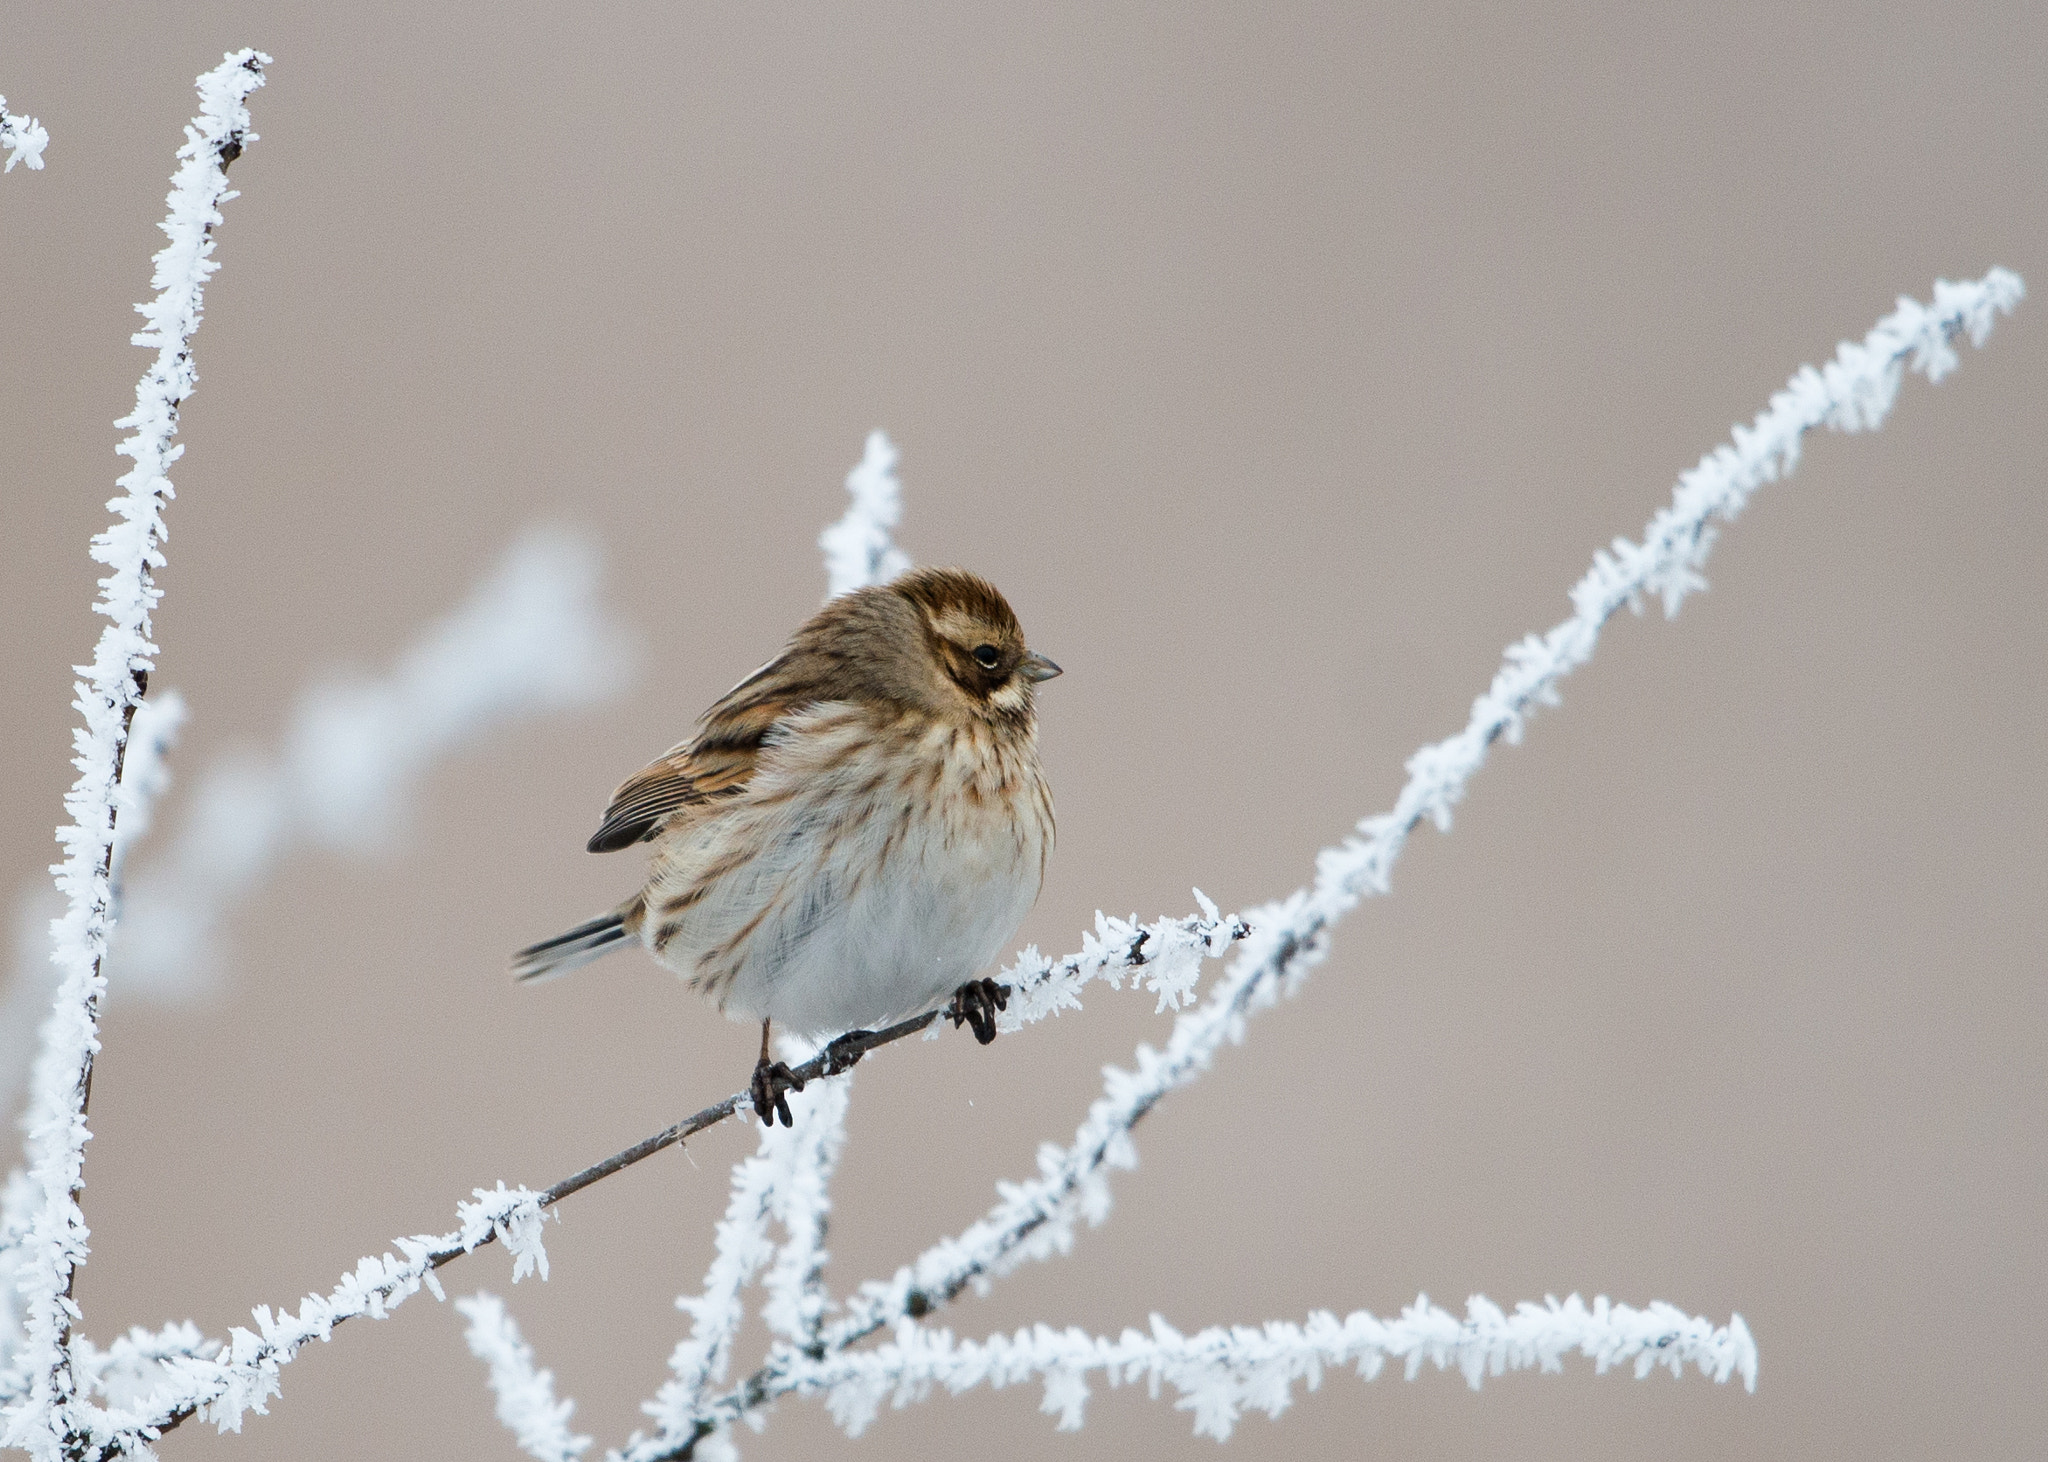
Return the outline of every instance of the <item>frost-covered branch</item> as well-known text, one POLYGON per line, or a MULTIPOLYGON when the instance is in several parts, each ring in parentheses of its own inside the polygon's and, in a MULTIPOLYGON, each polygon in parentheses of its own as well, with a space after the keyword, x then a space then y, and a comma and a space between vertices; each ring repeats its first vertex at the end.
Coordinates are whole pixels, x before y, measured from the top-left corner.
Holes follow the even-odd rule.
MULTIPOLYGON (((50 957, 49 927, 62 902, 47 882, 27 887, 15 909, 13 976, 0 1003, 0 1115, 10 1111, 15 1090, 26 1076, 35 1052, 38 1029, 62 974, 50 957)), ((150 827, 154 805, 170 781, 166 759, 186 716, 184 701, 175 691, 160 691, 135 705, 114 803, 115 822, 108 884, 115 917, 122 915, 122 878, 129 851, 150 827)), ((6 1238, 7 1220, 0 1216, 0 1370, 13 1350, 13 1338, 6 1318, 14 1299, 6 1238)))
MULTIPOLYGON (((695 1442, 712 1424, 707 1401, 728 1372, 732 1345, 744 1320, 743 1289, 766 1266, 764 1317, 778 1344, 814 1347, 829 1302, 822 1284, 830 1178, 844 1141, 850 1088, 844 1079, 810 1081, 803 1093, 791 1095, 793 1127, 763 1127, 757 1154, 735 1165, 727 1213, 716 1228, 716 1253, 698 1295, 678 1297, 677 1306, 692 1317, 692 1332, 670 1356, 671 1377, 643 1409, 657 1424, 652 1435, 637 1434, 613 1457, 628 1462, 670 1456, 695 1442), (770 1239, 771 1220, 786 1236, 778 1247, 770 1239)), ((803 1054, 798 1049, 785 1049, 786 1060, 803 1054)))
MULTIPOLYGON (((139 701, 133 709, 114 804, 114 834, 108 868, 109 899, 118 917, 121 877, 128 851, 149 826, 155 803, 168 781, 166 758, 186 714, 182 699, 173 690, 139 701)), ((8 1080, 26 1067, 42 1010, 54 989, 58 972, 50 957, 49 927, 54 890, 44 886, 37 891, 45 896, 23 900, 17 922, 17 977, 0 1008, 0 1111, 5 1111, 8 1080)), ((35 1188, 23 1171, 15 1170, 0 1195, 0 1406, 17 1399, 24 1387, 21 1321, 17 1277, 27 1238, 35 1188)))
MULTIPOLYGON (((1070 1147, 1044 1147, 1036 1180, 1001 1186, 997 1207, 963 1234, 934 1246, 888 1281, 865 1284, 840 1318, 792 1344, 826 1307, 792 1303, 789 1272, 812 1272, 798 1236, 778 1283, 776 1338, 766 1365, 707 1406, 702 1393, 728 1364, 741 1287, 768 1259, 767 1220, 774 1211, 772 1146, 741 1164, 705 1294, 682 1302, 697 1323, 675 1357, 676 1376, 649 1410, 661 1422, 655 1437, 636 1437, 623 1455, 635 1462, 728 1449, 730 1424, 785 1394, 828 1392, 843 1384, 924 1387, 910 1358, 935 1344, 912 1321, 1025 1261, 1068 1250, 1079 1218, 1099 1223, 1109 1207, 1108 1171, 1135 1161, 1130 1130, 1161 1098, 1206 1071, 1224 1042, 1242 1041, 1248 1016, 1287 995, 1327 952, 1329 930, 1367 895, 1387 891, 1392 865, 1425 817, 1447 829, 1452 808, 1498 738, 1515 741, 1536 706, 1555 703, 1561 679, 1590 657, 1601 629, 1617 610, 1655 592, 1670 616, 1700 579, 1718 520, 1732 519, 1757 487, 1794 467, 1801 437, 1819 425, 1854 431, 1879 425, 1909 367, 1939 381, 1957 362, 1956 336, 1983 343, 1997 314, 2011 311, 2025 291, 2016 275, 1997 269, 1975 284, 1938 283, 1933 308, 1906 299, 1858 345, 1844 344, 1825 370, 1802 369, 1752 424, 1682 477, 1672 503, 1651 519, 1641 546, 1617 539, 1570 594, 1575 613, 1546 634, 1517 643, 1459 734, 1416 752, 1393 811, 1363 820, 1352 837, 1318 855, 1314 883, 1277 903, 1228 919, 1197 891, 1201 915, 1146 924, 1103 918, 1079 954, 1054 962, 1028 949, 1004 975, 1016 993, 1002 1023, 1007 1030, 1074 1006, 1088 981, 1131 979, 1158 994, 1161 1009, 1185 1006, 1203 961, 1243 944, 1230 969, 1198 1006, 1179 1015, 1165 1051, 1139 1047, 1135 1071, 1112 1070, 1070 1147), (854 1352, 850 1347, 884 1329, 895 1330, 897 1351, 854 1352), (835 1371, 854 1355, 869 1369, 835 1371)), ((1735 1370, 1753 1384, 1755 1349, 1738 1317, 1721 1331, 1660 1304, 1643 1311, 1572 1303, 1520 1307, 1511 1321, 1480 1301, 1464 1323, 1411 1308, 1397 1330, 1363 1315, 1328 1325, 1389 1337, 1376 1353, 1457 1363, 1472 1377, 1513 1364, 1551 1365, 1564 1350, 1581 1347, 1604 1368, 1620 1359, 1693 1360, 1721 1380, 1735 1370), (1399 1338, 1425 1322, 1437 1328, 1433 1350, 1399 1338), (1526 1338, 1532 1330, 1572 1337, 1555 1345, 1526 1338)), ((1194 1387, 1199 1424, 1213 1432, 1246 1405, 1267 1406, 1272 1377, 1246 1358, 1241 1336, 1278 1336, 1287 1380, 1314 1375, 1328 1327, 1206 1333, 1188 1342, 1156 1328, 1152 1340, 1083 1341, 1110 1375, 1189 1376, 1202 1354, 1253 1389, 1194 1387)), ((542 1195, 546 1204, 731 1115, 746 1099, 737 1094, 542 1195)), ((851 1056, 929 1026, 929 1014, 870 1037, 851 1056)), ((841 1068, 823 1053, 798 1071, 811 1081, 841 1068)), ((1080 1351, 1049 1371, 1074 1371, 1080 1351)))
MULTIPOLYGON (((1026 1262, 1070 1249, 1078 1220, 1101 1223, 1109 1208, 1108 1173, 1136 1161, 1130 1131, 1160 1099, 1207 1071, 1224 1042, 1242 1042, 1247 1017, 1291 993, 1327 952, 1330 929, 1367 895, 1387 892, 1392 866, 1424 818, 1447 830, 1453 806, 1497 739, 1518 740, 1528 717, 1539 705, 1556 704, 1562 679, 1590 657, 1606 620, 1654 593, 1672 616, 1687 593, 1699 587, 1718 521, 1732 519, 1760 485, 1792 470, 1805 432, 1824 426, 1849 432, 1880 426, 1908 368, 1939 382, 1957 363, 1956 337, 1982 345, 1998 314, 2011 312, 2025 293, 2018 275, 1996 268, 1978 282, 1937 282, 1932 307, 1905 298, 1859 344, 1843 343, 1825 369, 1801 368, 1753 423, 1681 476, 1671 504, 1652 517, 1640 546, 1618 538, 1570 593, 1575 613, 1548 632, 1514 644, 1460 733, 1415 752, 1393 811, 1362 820, 1353 836, 1319 854, 1313 884, 1242 917, 1251 928, 1230 968, 1198 1007, 1179 1016, 1164 1052, 1140 1046, 1133 1071, 1112 1069, 1069 1147, 1043 1146, 1036 1179, 999 1185, 999 1203, 961 1235, 937 1243, 888 1280, 865 1283, 821 1338, 827 1356, 929 1310, 1026 1262)), ((1116 979, 1147 961, 1156 941, 1170 949, 1180 970, 1150 977, 1164 1005, 1179 1003, 1192 981, 1193 963, 1216 950, 1213 933, 1193 950, 1188 920, 1122 926, 1098 919, 1104 934, 1092 950, 1053 966, 1029 950, 1002 978, 1032 994, 1012 1002, 1007 1023, 1064 1006, 1088 979, 1116 979)), ((785 1348, 721 1400, 718 1426, 810 1383, 817 1361, 785 1348)), ((1202 899, 1206 923, 1224 925, 1202 899)))
POLYGON ((45 165, 41 156, 49 141, 48 131, 34 117, 7 113, 5 96, 0 96, 0 147, 5 149, 7 156, 3 171, 11 172, 18 161, 25 163, 30 170, 41 170, 45 165))
POLYGON ((126 1408, 99 1413, 87 1457, 127 1454, 195 1415, 224 1431, 239 1431, 245 1413, 266 1414, 268 1399, 280 1394, 280 1372, 309 1341, 329 1339, 335 1327, 352 1318, 382 1319, 423 1287, 441 1299, 446 1295, 434 1271, 459 1256, 494 1242, 502 1242, 514 1261, 514 1283, 533 1272, 546 1280, 549 1267, 542 1239, 545 1195, 500 1184, 495 1190, 475 1189, 473 1201, 457 1204, 458 1228, 448 1233, 394 1239, 397 1252, 364 1258, 325 1295, 307 1295, 295 1313, 258 1306, 252 1313, 256 1328, 233 1327, 225 1344, 202 1342, 163 1358, 155 1384, 142 1388, 144 1398, 126 1408))
POLYGON ((114 799, 115 823, 109 874, 119 912, 121 885, 130 852, 146 834, 153 822, 155 806, 170 783, 168 760, 188 715, 186 703, 177 690, 166 690, 137 703, 133 711, 120 779, 114 799))
POLYGON ((484 1291, 455 1302, 457 1308, 470 1320, 464 1336, 471 1353, 487 1365, 498 1419, 511 1431, 521 1449, 539 1462, 573 1462, 589 1447, 591 1439, 568 1430, 575 1403, 555 1400, 552 1373, 536 1368, 533 1352, 498 1298, 484 1291))
MULTIPOLYGON (((1179 1015, 1164 1052, 1140 1047, 1134 1072, 1112 1071, 1071 1146, 1042 1149, 1038 1179, 1004 1187, 991 1214, 882 1282, 866 1284, 835 1321, 821 1280, 830 1174, 844 1136, 845 1082, 827 1081, 869 1050, 929 1027, 930 1013, 806 1061, 798 1125, 764 1133, 759 1152, 741 1163, 703 1294, 682 1301, 694 1324, 672 1361, 673 1378, 649 1409, 659 1427, 620 1453, 631 1461, 728 1451, 730 1424, 785 1394, 824 1395, 842 1422, 857 1431, 888 1397, 903 1405, 931 1391, 1039 1379, 1063 1424, 1078 1424, 1089 1376, 1175 1387, 1201 1433, 1225 1436, 1244 1409, 1283 1410, 1298 1379, 1314 1387, 1324 1365, 1355 1364, 1369 1378, 1389 1359, 1458 1367, 1471 1382, 1516 1366, 1554 1368, 1574 1349, 1606 1368, 1694 1365, 1721 1381, 1736 1373, 1754 1387, 1756 1350, 1739 1316, 1720 1329, 1659 1303, 1646 1310, 1573 1300, 1504 1312, 1477 1298, 1463 1320, 1420 1301, 1392 1322, 1361 1314, 1181 1336, 1161 1321, 1111 1340, 1043 1327, 968 1343, 914 1321, 967 1288, 1072 1245, 1078 1218, 1099 1222, 1109 1207, 1108 1171, 1133 1161, 1130 1130, 1159 1099, 1206 1070, 1224 1042, 1243 1039, 1246 1017, 1291 992, 1326 951, 1330 928, 1366 895, 1383 891, 1408 835, 1426 816, 1441 827, 1496 738, 1518 739, 1524 720, 1590 652, 1607 618, 1653 592, 1673 614, 1710 550, 1716 519, 1732 518, 1755 487, 1795 465, 1800 435, 1820 424, 1854 431, 1879 424, 1907 367, 1938 379, 1956 364, 1955 335, 1979 342, 2023 294, 2017 276, 1998 270, 1973 285, 1938 284, 1934 309, 1908 302, 1823 371, 1803 370, 1752 425, 1682 478, 1673 505, 1654 517, 1640 546, 1618 540, 1574 590, 1572 618, 1515 646, 1461 733, 1415 754, 1396 806, 1318 857, 1315 882, 1283 901, 1228 918, 1197 891, 1200 915, 1145 924, 1101 917, 1079 953, 1054 963, 1028 949, 1004 976, 1016 992, 1002 1023, 1007 1030, 1074 1006, 1088 981, 1132 982, 1157 994, 1161 1010, 1187 1006, 1204 960, 1244 947, 1202 1002, 1179 1015), (710 1394, 728 1371, 743 1288, 765 1268, 770 1360, 731 1392, 710 1394), (852 1347, 882 1330, 892 1338, 871 1350, 852 1347)), ((72 1385, 66 1453, 93 1457, 136 1448, 193 1414, 229 1430, 278 1392, 277 1373, 308 1342, 355 1315, 381 1317, 423 1286, 441 1294, 434 1269, 499 1237, 515 1255, 515 1278, 546 1264, 538 1233, 547 1207, 734 1113, 747 1099, 738 1093, 543 1192, 479 1189, 453 1234, 396 1241, 399 1255, 365 1260, 327 1296, 308 1297, 294 1315, 256 1310, 256 1326, 213 1344, 187 1325, 131 1334, 103 1352, 80 1340, 64 1351, 72 1385)), ((501 1416, 535 1457, 575 1457, 585 1446, 499 1301, 484 1295, 465 1302, 472 1349, 490 1365, 501 1416)), ((887 441, 876 434, 848 486, 856 501, 846 523, 892 521, 899 510, 887 441)), ((0 1216, 0 1243, 36 1239, 36 1203, 10 1201, 0 1216)), ((860 548, 870 569, 906 563, 887 541, 886 528, 860 548)), ((31 1411, 39 1375, 23 1369, 10 1423, 31 1411)), ((39 1197, 34 1173, 9 1187, 39 1197)))
POLYGON ((846 1140, 846 1119, 851 1093, 851 1074, 814 1085, 815 1098, 806 1100, 791 1129, 769 1129, 783 1134, 782 1146, 787 1149, 786 1170, 777 1176, 769 1213, 787 1236, 777 1250, 764 1283, 762 1315, 773 1337, 802 1349, 816 1345, 831 1302, 825 1286, 831 1181, 846 1140))
POLYGON ((27 1393, 6 1406, 3 1440, 43 1460, 80 1455, 97 1427, 96 1410, 82 1399, 70 1348, 73 1273, 87 1255, 87 1230, 78 1202, 87 1129, 85 1115, 98 1036, 103 961, 113 921, 110 885, 119 783, 131 720, 152 668, 151 613, 159 595, 152 573, 162 565, 163 511, 173 492, 167 472, 182 449, 172 445, 179 406, 197 384, 189 342, 199 323, 204 284, 215 269, 211 231, 230 197, 225 169, 253 139, 245 102, 262 80, 262 53, 243 50, 197 80, 201 113, 187 128, 162 227, 170 241, 154 260, 155 299, 139 308, 149 325, 133 339, 159 353, 138 384, 135 410, 116 424, 134 431, 117 449, 136 463, 120 480, 113 527, 94 539, 92 556, 108 568, 95 609, 109 620, 75 694, 84 725, 74 735, 78 776, 65 800, 72 822, 57 833, 65 855, 56 877, 68 909, 53 925, 54 958, 65 973, 45 1027, 28 1122, 28 1213, 16 1263, 24 1322, 23 1365, 27 1393))
POLYGON ((1597 1372, 1632 1364, 1639 1379, 1661 1364, 1680 1376, 1688 1363, 1720 1383, 1737 1374, 1753 1392, 1758 1358, 1752 1337, 1739 1314, 1722 1328, 1661 1303, 1640 1310, 1599 1297, 1589 1308, 1575 1293, 1566 1302, 1520 1303, 1511 1315, 1481 1296, 1472 1297, 1463 1320, 1422 1297, 1391 1321, 1360 1311, 1341 1318, 1317 1311, 1303 1324, 1215 1327, 1184 1336, 1155 1314, 1146 1333, 1128 1328, 1115 1340, 1042 1324, 979 1342, 955 1340, 950 1331, 902 1323, 891 1341, 872 1349, 838 1354, 814 1368, 803 1390, 823 1394, 835 1419, 852 1436, 865 1431, 885 1401, 898 1408, 924 1400, 939 1385, 955 1396, 983 1384, 998 1388, 1035 1380, 1044 1386, 1041 1411, 1057 1416, 1061 1431, 1081 1428, 1092 1373, 1114 1386, 1144 1383, 1155 1400, 1165 1384, 1179 1393, 1175 1407, 1193 1413, 1195 1433, 1226 1441, 1243 1412, 1254 1409, 1276 1418, 1292 1404, 1295 1383, 1317 1390, 1324 1368, 1354 1367, 1363 1380, 1376 1379, 1388 1361, 1402 1362, 1411 1382, 1425 1364, 1460 1371, 1473 1389, 1509 1370, 1533 1368, 1555 1373, 1573 1351, 1592 1361, 1597 1372))
MULTIPOLYGON (((1657 594, 1668 618, 1696 587, 1719 521, 1733 519, 1756 488, 1796 466, 1802 435, 1823 425, 1850 432, 1880 426, 1908 365, 1938 382, 1958 361, 1951 341, 1961 334, 1982 345, 1998 313, 2010 312, 2024 294, 2018 276, 1996 268, 1979 282, 1937 282, 1932 308, 1906 298, 1857 345, 1844 342, 1825 370, 1803 367, 1752 424, 1681 477, 1672 503, 1652 517, 1640 546, 1618 538, 1570 593, 1575 613, 1548 632, 1508 647, 1503 666, 1459 734, 1415 752, 1393 811, 1361 821, 1354 836, 1318 855, 1313 884, 1243 916, 1251 931, 1229 971, 1199 1008, 1180 1017, 1164 1052, 1139 1047, 1135 1072, 1113 1071, 1070 1148, 1042 1150, 1038 1180, 1005 1188, 1003 1201, 961 1238, 934 1247, 888 1285, 867 1287, 835 1339, 872 1329, 958 1292, 967 1282, 1068 1247, 1074 1218, 1107 1212, 1103 1169, 1129 1165, 1128 1130, 1165 1094, 1202 1073, 1225 1041, 1241 1041, 1245 1016, 1291 991, 1327 952, 1328 931, 1367 895, 1388 892, 1391 870, 1412 832, 1425 818, 1447 831, 1452 808, 1498 738, 1516 742, 1535 707, 1557 704, 1560 681, 1592 656, 1601 627, 1620 609, 1657 594)), ((1093 962, 1050 970, 1028 950, 1004 978, 1034 993, 1013 1019, 1069 995, 1089 978, 1116 978, 1119 947, 1141 956, 1148 940, 1136 936, 1093 962)), ((1172 952, 1191 983, 1198 951, 1185 942, 1172 952)), ((1189 986, 1154 974, 1164 1006, 1189 986)), ((1215 906, 1203 900, 1204 918, 1215 925, 1215 906)))
MULTIPOLYGON (((707 1409, 703 1386, 724 1368, 745 1273, 761 1264, 771 1193, 761 1191, 761 1156, 741 1165, 720 1245, 728 1269, 690 1306, 706 1333, 679 1347, 678 1377, 650 1409, 662 1423, 655 1438, 636 1438, 624 1455, 637 1462, 723 1444, 731 1422, 783 1394, 829 1391, 870 1416, 879 1395, 920 1396, 940 1375, 916 1370, 937 1343, 909 1322, 969 1287, 1071 1246, 1077 1219, 1099 1222, 1109 1209, 1108 1171, 1134 1162, 1130 1131, 1160 1098, 1207 1070, 1224 1041, 1242 1040, 1246 1017, 1290 992, 1327 951, 1328 930, 1366 895, 1383 891, 1408 836, 1426 816, 1441 828, 1495 739, 1515 740, 1535 706, 1555 702, 1561 678, 1589 658, 1605 620, 1653 591, 1671 615, 1699 578, 1718 520, 1732 518, 1756 487, 1795 466, 1800 438, 1816 426, 1861 430, 1880 424, 1908 367, 1938 380, 1955 365, 1954 336, 1982 344, 1997 313, 2009 311, 2023 294, 2018 278, 1999 269, 1973 285, 1937 284, 1933 309, 1906 300, 1858 346, 1845 344, 1825 371, 1801 370, 1755 422, 1682 478, 1672 504, 1651 520, 1641 547, 1618 540, 1572 592, 1573 617, 1508 649, 1503 668, 1458 735, 1417 752, 1393 812, 1362 821, 1355 836, 1319 855, 1315 882, 1283 901, 1229 920, 1197 892, 1201 916, 1146 925, 1102 918, 1080 954, 1055 963, 1028 950, 1005 975, 1017 993, 1002 1023, 1007 1030, 1075 1005, 1082 984, 1132 975, 1158 994, 1162 1010, 1188 1001, 1202 961, 1243 940, 1247 946, 1201 1006, 1180 1016, 1164 1053, 1141 1046, 1134 1071, 1112 1071, 1071 1146, 1043 1148, 1037 1180, 1004 1186, 997 1207, 964 1234, 933 1247, 889 1281, 866 1285, 838 1322, 795 1344, 785 1314, 767 1364, 707 1409), (893 1326, 897 1348, 854 1353, 853 1344, 893 1326)), ((1562 1351, 1581 1347, 1603 1368, 1619 1359, 1698 1361, 1720 1380, 1736 1369, 1753 1385, 1755 1350, 1739 1318, 1720 1331, 1660 1304, 1645 1312, 1577 1303, 1519 1308, 1512 1321, 1479 1300, 1465 1323, 1418 1306, 1404 1315, 1400 1332, 1365 1315, 1302 1330, 1207 1332, 1190 1342, 1164 1331, 1111 1343, 1036 1331, 1065 1359, 1038 1366, 1070 1415, 1082 1370, 1195 1381, 1182 1388, 1198 1411, 1198 1430, 1221 1432, 1244 1405, 1264 1405, 1329 1359, 1328 1336, 1375 1335, 1372 1369, 1390 1353, 1459 1364, 1473 1378, 1507 1364, 1553 1364, 1562 1351), (1244 1347, 1263 1335, 1275 1348, 1262 1359, 1244 1347), (1432 1326, 1436 1349, 1424 1351, 1411 1337, 1432 1326)), ((985 1346, 945 1374, 991 1377, 985 1346)))

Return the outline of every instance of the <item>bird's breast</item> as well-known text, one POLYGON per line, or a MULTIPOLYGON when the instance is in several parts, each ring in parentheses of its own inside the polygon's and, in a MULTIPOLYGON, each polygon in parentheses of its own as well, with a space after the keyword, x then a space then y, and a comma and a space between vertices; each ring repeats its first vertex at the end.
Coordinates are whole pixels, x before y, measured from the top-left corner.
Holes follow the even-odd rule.
POLYGON ((878 1023, 930 1007, 996 959, 1037 896, 1054 835, 1051 801, 1030 735, 1006 735, 1000 727, 875 722, 829 709, 808 718, 768 750, 748 792, 665 841, 649 884, 647 937, 658 956, 736 1016, 774 1019, 799 1032, 822 1034, 878 1023))

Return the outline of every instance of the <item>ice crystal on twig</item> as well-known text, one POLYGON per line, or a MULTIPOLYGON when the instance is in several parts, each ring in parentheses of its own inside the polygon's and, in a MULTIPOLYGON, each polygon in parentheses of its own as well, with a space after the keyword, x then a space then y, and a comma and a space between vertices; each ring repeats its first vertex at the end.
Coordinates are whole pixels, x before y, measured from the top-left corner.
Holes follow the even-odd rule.
POLYGON ((34 117, 7 113, 5 96, 0 96, 0 147, 5 149, 7 156, 3 171, 11 172, 18 161, 25 164, 31 170, 41 170, 45 166, 42 155, 49 142, 48 131, 34 117))

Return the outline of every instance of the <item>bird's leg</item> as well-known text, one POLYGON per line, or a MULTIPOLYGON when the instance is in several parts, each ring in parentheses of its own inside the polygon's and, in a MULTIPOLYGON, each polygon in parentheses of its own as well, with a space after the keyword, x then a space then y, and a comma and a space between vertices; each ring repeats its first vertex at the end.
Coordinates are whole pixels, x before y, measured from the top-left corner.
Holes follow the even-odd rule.
POLYGON ((970 1025, 978 1042, 984 1046, 996 1038, 995 1016, 997 1011, 1006 1009, 1010 988, 989 978, 964 983, 956 992, 953 1000, 943 1013, 957 1029, 962 1024, 970 1025))
POLYGON ((802 1091, 805 1083, 796 1077, 784 1062, 770 1060, 770 1038, 771 1022, 764 1019, 760 1053, 750 1084, 752 1102, 756 1113, 766 1126, 773 1127, 778 1116, 785 1127, 793 1127, 793 1119, 785 1094, 791 1090, 802 1091))

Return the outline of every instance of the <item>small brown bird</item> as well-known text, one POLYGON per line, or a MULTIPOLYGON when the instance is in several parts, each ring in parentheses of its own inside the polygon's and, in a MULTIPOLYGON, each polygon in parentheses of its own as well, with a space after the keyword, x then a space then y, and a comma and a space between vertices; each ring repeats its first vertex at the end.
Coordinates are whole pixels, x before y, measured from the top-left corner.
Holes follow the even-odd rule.
POLYGON ((732 1018, 762 1020, 762 1046, 751 1089, 757 1114, 789 1123, 787 1068, 768 1059, 772 1023, 812 1037, 880 1026, 954 999, 949 1013, 987 1044, 1008 989, 974 975, 996 959, 1037 896, 1055 836, 1053 806, 1036 750, 1035 684, 1062 673, 1050 659, 1028 650, 1012 608, 988 581, 959 569, 927 569, 834 599, 799 628, 781 654, 738 684, 702 716, 700 732, 619 785, 588 850, 602 853, 645 841, 655 844, 646 886, 610 913, 518 953, 512 968, 521 981, 565 973, 635 939, 732 1018))

